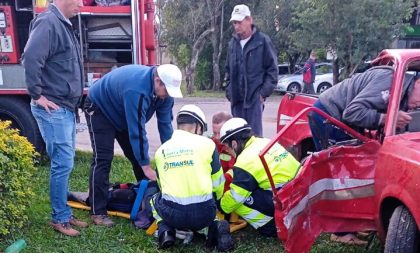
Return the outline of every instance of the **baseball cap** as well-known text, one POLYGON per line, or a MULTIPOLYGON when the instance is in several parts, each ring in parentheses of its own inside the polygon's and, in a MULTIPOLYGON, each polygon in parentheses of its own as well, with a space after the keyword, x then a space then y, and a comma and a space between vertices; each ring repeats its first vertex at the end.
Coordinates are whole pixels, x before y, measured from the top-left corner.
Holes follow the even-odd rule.
POLYGON ((176 65, 170 64, 164 64, 157 67, 157 73, 159 77, 164 84, 167 91, 170 97, 178 98, 182 98, 183 97, 182 93, 180 89, 182 78, 182 74, 180 70, 176 65))
POLYGON ((233 10, 231 16, 231 18, 229 22, 236 21, 242 21, 245 17, 250 16, 251 16, 251 13, 248 6, 243 4, 239 5, 236 5, 233 10))

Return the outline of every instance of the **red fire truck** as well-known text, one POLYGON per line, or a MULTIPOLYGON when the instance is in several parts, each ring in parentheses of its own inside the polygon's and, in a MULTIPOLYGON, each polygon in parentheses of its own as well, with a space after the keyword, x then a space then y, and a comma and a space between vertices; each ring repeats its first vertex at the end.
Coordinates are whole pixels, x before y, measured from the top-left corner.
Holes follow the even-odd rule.
POLYGON ((367 131, 362 134, 312 106, 317 97, 299 94, 289 94, 284 97, 278 110, 278 135, 260 154, 270 180, 271 176, 264 160, 264 155, 274 143, 279 142, 299 159, 304 157, 301 168, 297 176, 278 191, 273 187, 275 210, 275 219, 278 230, 278 237, 283 241, 286 251, 295 253, 308 252, 318 235, 323 232, 341 232, 376 231, 379 238, 384 244, 384 252, 418 252, 420 248, 420 197, 418 193, 420 188, 420 108, 409 112, 413 119, 404 131, 395 127, 403 93, 404 76, 407 72, 418 76, 420 72, 420 49, 395 49, 382 51, 372 64, 393 66, 394 74, 384 128, 367 131), (354 138, 349 141, 338 142, 319 152, 314 152, 308 121, 308 113, 317 113, 326 118, 325 122, 341 129, 354 138))
MULTIPOLYGON (((81 46, 84 68, 84 81, 87 87, 96 79, 113 68, 128 64, 139 64, 150 65, 155 64, 155 46, 154 5, 153 0, 131 0, 131 5, 103 6, 83 6, 79 14, 71 20, 81 46)), ((20 62, 20 58, 28 38, 30 21, 39 13, 46 9, 40 5, 41 1, 29 0, 5 0, 0 3, 0 120, 10 120, 13 127, 19 129, 22 135, 27 137, 39 152, 43 151, 44 144, 35 121, 31 113, 29 104, 30 98, 27 94, 24 75, 24 69, 20 62)))

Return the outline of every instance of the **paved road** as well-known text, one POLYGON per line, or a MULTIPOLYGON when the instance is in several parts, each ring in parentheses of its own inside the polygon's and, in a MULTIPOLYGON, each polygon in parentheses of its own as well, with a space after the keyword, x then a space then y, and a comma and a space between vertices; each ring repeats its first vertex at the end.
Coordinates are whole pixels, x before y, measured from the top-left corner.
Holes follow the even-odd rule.
MULTIPOLYGON (((209 128, 210 133, 211 131, 211 119, 213 114, 222 110, 230 112, 230 104, 226 99, 220 98, 185 98, 181 99, 176 99, 173 111, 175 115, 184 104, 196 104, 204 111, 209 128)), ((276 118, 278 106, 282 96, 274 95, 267 100, 263 117, 263 126, 264 136, 270 138, 274 137, 276 130, 276 118)), ((148 135, 150 150, 149 148, 149 153, 152 157, 160 144, 160 140, 157 128, 156 116, 153 116, 151 120, 146 124, 146 128, 148 135)), ((91 148, 89 136, 87 129, 78 133, 76 137, 76 148, 80 150, 91 151, 91 148)), ((123 154, 123 153, 117 142, 115 144, 115 154, 123 154)), ((82 123, 81 128, 85 128, 85 120, 83 116, 81 120, 82 123)), ((176 123, 174 120, 173 124, 176 129, 176 123)))

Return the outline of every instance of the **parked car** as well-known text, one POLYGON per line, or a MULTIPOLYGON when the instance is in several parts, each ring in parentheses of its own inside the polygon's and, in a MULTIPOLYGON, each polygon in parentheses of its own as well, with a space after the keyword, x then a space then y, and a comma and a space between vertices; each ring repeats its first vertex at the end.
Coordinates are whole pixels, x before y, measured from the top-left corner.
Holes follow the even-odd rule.
MULTIPOLYGON (((333 82, 332 65, 331 63, 318 63, 315 65, 316 71, 316 75, 314 83, 314 89, 317 93, 321 93, 332 86, 333 82)), ((295 92, 300 92, 303 87, 303 77, 302 75, 303 69, 299 69, 299 70, 292 74, 283 76, 282 78, 279 78, 277 86, 274 90, 283 93, 288 91, 295 92)))
MULTIPOLYGON (((280 79, 288 75, 290 75, 289 68, 290 65, 288 63, 284 63, 282 64, 278 64, 278 78, 280 79)), ((295 65, 295 72, 301 69, 301 66, 297 65, 295 65)))

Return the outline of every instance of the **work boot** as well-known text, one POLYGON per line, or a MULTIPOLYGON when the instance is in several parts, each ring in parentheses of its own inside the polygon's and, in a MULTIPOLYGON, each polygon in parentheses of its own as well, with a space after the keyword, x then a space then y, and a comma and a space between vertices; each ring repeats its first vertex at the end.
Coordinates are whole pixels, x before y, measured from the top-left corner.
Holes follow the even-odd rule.
POLYGON ((70 220, 69 221, 70 225, 75 226, 81 228, 86 228, 88 227, 88 223, 81 220, 78 220, 75 216, 71 216, 70 220))
POLYGON ((219 252, 226 252, 232 250, 233 250, 234 246, 233 240, 230 233, 230 229, 229 224, 226 220, 221 220, 223 221, 215 221, 210 225, 208 229, 208 233, 206 243, 206 247, 214 248, 216 245, 219 252))
POLYGON ((174 245, 175 243, 175 232, 173 231, 165 231, 160 234, 158 239, 159 241, 159 248, 162 249, 166 249, 174 245))
POLYGON ((76 230, 71 227, 70 223, 55 223, 51 222, 50 224, 54 230, 55 230, 65 235, 73 237, 81 235, 80 234, 80 232, 76 230))
POLYGON ((225 252, 230 251, 234 249, 234 242, 232 237, 230 233, 230 227, 228 221, 224 220, 222 220, 217 222, 217 250, 220 252, 225 252))
POLYGON ((94 224, 96 225, 110 227, 114 225, 114 222, 106 215, 91 215, 91 218, 94 224))

